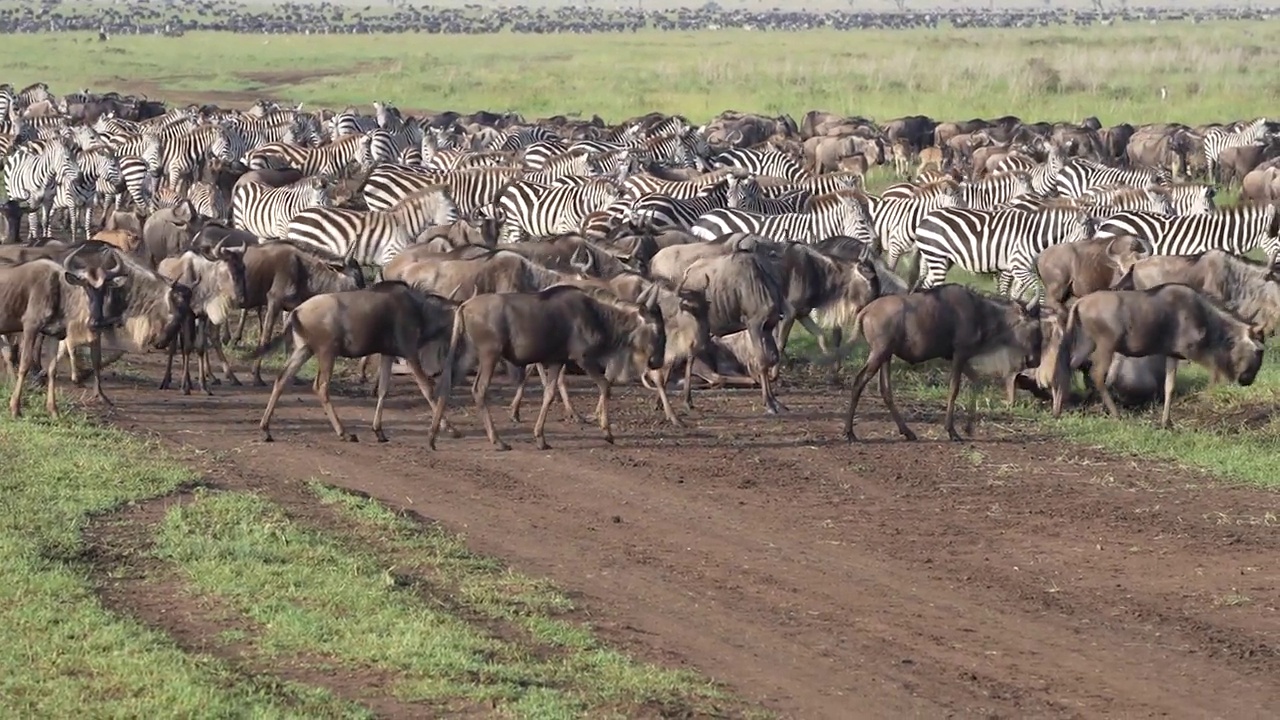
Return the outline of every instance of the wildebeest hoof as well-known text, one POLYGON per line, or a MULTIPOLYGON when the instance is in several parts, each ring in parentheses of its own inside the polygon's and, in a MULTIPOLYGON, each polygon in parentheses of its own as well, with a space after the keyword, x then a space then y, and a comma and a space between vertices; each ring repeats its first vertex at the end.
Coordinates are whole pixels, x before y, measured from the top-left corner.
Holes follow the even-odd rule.
POLYGON ((164 379, 159 383, 158 388, 160 390, 167 390, 171 388, 171 381, 168 379, 164 379))
POLYGON ((959 433, 951 429, 948 433, 949 439, 954 442, 962 442, 964 439, 959 433))
POLYGON ((190 396, 191 394, 191 388, 189 387, 183 387, 182 390, 182 394, 185 396, 190 396))
POLYGON ((258 377, 253 378, 253 386, 258 387, 265 387, 266 385, 265 381, 258 377))
POLYGON ((389 441, 385 433, 380 429, 374 431, 375 436, 378 443, 385 443, 389 441))
POLYGON ((563 418, 563 422, 573 424, 583 424, 586 422, 583 416, 575 413, 576 414, 567 415, 563 418))
POLYGON ((503 441, 499 441, 499 442, 495 444, 495 449, 499 451, 511 451, 511 446, 503 441))
POLYGON ((354 443, 359 441, 355 433, 345 433, 340 435, 341 440, 354 443))
POLYGON ((908 441, 917 441, 918 439, 917 435, 913 431, 909 430, 904 430, 901 434, 904 439, 908 441))
POLYGON ((686 423, 681 420, 682 419, 676 418, 671 419, 671 424, 676 427, 682 428, 686 427, 686 423))
POLYGON ((263 442, 268 443, 274 442, 274 439, 272 435, 269 431, 263 431, 263 439, 262 437, 263 442))
POLYGON ((859 441, 854 432, 850 430, 844 433, 844 438, 846 442, 851 444, 859 441))
POLYGON ((615 445, 615 438, 611 435, 606 435, 604 438, 604 442, 611 445, 615 445))
POLYGON ((520 414, 517 412, 511 412, 509 415, 512 422, 515 423, 521 423, 520 414))
POLYGON ((537 439, 535 442, 535 447, 539 450, 549 450, 552 448, 542 439, 537 439))
POLYGON ((242 382, 235 376, 230 376, 226 379, 231 385, 236 386, 242 386, 242 382))

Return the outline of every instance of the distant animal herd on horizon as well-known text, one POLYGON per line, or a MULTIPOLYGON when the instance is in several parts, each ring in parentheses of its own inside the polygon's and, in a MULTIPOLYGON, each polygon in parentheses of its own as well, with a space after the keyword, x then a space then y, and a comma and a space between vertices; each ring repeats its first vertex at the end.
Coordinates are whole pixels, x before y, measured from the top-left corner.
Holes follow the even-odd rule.
POLYGON ((680 8, 597 7, 592 3, 566 3, 558 6, 534 7, 520 5, 443 7, 402 2, 359 6, 329 2, 251 5, 223 0, 158 4, 145 0, 77 5, 28 0, 0 7, 0 34, 25 34, 58 32, 96 32, 103 42, 117 35, 150 35, 181 36, 188 32, 207 31, 251 34, 352 34, 417 33, 469 35, 505 32, 520 34, 581 34, 654 31, 699 31, 729 29, 773 31, 951 28, 1016 28, 1108 25, 1127 22, 1200 22, 1220 20, 1267 21, 1280 16, 1280 10, 1246 3, 1193 8, 1155 5, 1135 7, 1096 0, 1087 7, 961 8, 935 6, 937 1, 898 0, 881 11, 842 9, 824 11, 753 9, 714 2, 680 8))
POLYGON ((259 317, 251 377, 262 385, 262 358, 285 343, 293 346, 259 423, 265 440, 278 398, 307 359, 319 360, 314 388, 338 437, 354 441, 329 401, 335 358, 359 358, 362 383, 369 358, 379 356, 373 434, 383 442, 382 409, 399 358, 432 411, 427 444, 434 449, 439 430, 460 435, 444 416, 456 378, 474 371, 473 396, 491 444, 504 449, 488 411, 488 389, 500 366, 518 386, 509 412, 518 422, 527 368, 536 368, 544 385, 534 442, 545 449, 545 420, 557 395, 568 421, 583 421, 569 400, 566 367, 586 373, 599 390, 595 416, 607 441, 614 441, 608 411, 612 385, 640 380, 674 426, 684 424, 667 395, 677 374, 687 409, 694 385, 758 387, 765 412, 788 412, 775 395, 793 323, 804 325, 820 345, 816 365, 837 368, 859 340, 868 354, 854 378, 843 433, 851 442, 858 399, 873 375, 901 436, 915 440, 893 401, 890 361, 947 360, 951 368, 944 429, 956 441, 955 407, 962 380, 999 379, 1011 403, 1021 386, 1062 412, 1077 369, 1111 415, 1121 417, 1120 405, 1163 401, 1162 425, 1168 426, 1180 359, 1206 366, 1217 380, 1251 385, 1261 369, 1265 342, 1280 322, 1280 125, 1260 116, 1203 125, 1025 121, 1016 117, 951 121, 914 115, 881 122, 811 110, 799 119, 726 111, 702 126, 656 111, 620 122, 484 112, 411 117, 382 101, 371 109, 310 109, 263 100, 242 111, 86 91, 59 95, 39 82, 21 89, 0 84, 0 151, 4 158, 6 243, 0 246, 0 333, 13 386, 10 414, 20 415, 25 382, 43 372, 48 413, 57 415, 54 368, 69 356, 73 383, 82 381, 74 350, 89 347, 95 393, 103 402, 102 352, 168 351, 165 390, 180 352, 182 392, 192 392, 191 355, 200 389, 209 395, 211 348, 227 384, 240 385, 223 348, 242 341, 250 309, 259 317), (945 281, 952 268, 997 278, 995 294, 945 281), (876 195, 863 188, 872 170, 900 179, 876 195), (1222 186, 1240 188, 1240 204, 1217 207, 1222 186))

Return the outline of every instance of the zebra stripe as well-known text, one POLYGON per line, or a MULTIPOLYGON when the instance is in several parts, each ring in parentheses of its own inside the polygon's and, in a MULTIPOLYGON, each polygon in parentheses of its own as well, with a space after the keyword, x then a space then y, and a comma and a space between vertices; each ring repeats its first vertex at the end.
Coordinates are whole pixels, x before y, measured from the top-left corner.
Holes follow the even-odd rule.
POLYGON ((1280 256, 1280 215, 1273 204, 1258 205, 1244 205, 1202 214, 1169 216, 1138 212, 1121 212, 1106 218, 1098 227, 1097 236, 1131 235, 1147 241, 1156 255, 1193 255, 1216 249, 1242 256, 1261 247, 1273 264, 1280 256))
POLYGON ((962 206, 961 190, 954 181, 949 179, 921 186, 912 197, 904 198, 872 199, 870 206, 871 217, 877 234, 881 241, 885 262, 894 269, 902 257, 915 248, 916 229, 927 214, 939 208, 962 206))
POLYGON ((976 182, 965 183, 959 186, 961 205, 973 209, 995 209, 1010 202, 1019 197, 1033 193, 1029 174, 1020 172, 994 173, 976 182))
POLYGON ((704 215, 714 210, 730 208, 742 208, 751 190, 746 182, 729 175, 713 185, 705 186, 694 197, 678 198, 660 194, 649 194, 636 199, 622 218, 638 226, 661 230, 672 228, 688 230, 704 215))
POLYGON ((743 148, 733 148, 711 158, 712 167, 734 167, 743 169, 752 174, 778 177, 797 182, 809 176, 799 162, 790 155, 775 151, 764 152, 743 148))
POLYGON ((1222 152, 1230 148, 1249 146, 1263 141, 1267 134, 1267 118, 1259 118, 1235 130, 1228 127, 1217 127, 1209 129, 1204 135, 1203 145, 1209 177, 1215 181, 1220 181, 1219 159, 1222 152))
MULTIPOLYGON (((4 160, 4 175, 7 193, 10 199, 22 201, 29 207, 37 211, 29 225, 29 237, 34 238, 46 235, 55 194, 69 192, 80 171, 74 159, 77 150, 62 139, 38 140, 16 146, 4 160)), ((63 202, 71 202, 64 195, 63 202)))
POLYGON ((514 242, 525 236, 539 237, 576 231, 588 214, 602 209, 618 199, 617 188, 609 182, 597 180, 581 186, 548 186, 515 179, 499 194, 498 205, 502 212, 503 220, 500 237, 503 242, 514 242))
POLYGON ((52 208, 67 211, 69 236, 74 242, 79 224, 77 218, 80 210, 83 214, 83 236, 87 242, 95 207, 100 204, 105 205, 107 197, 113 197, 121 181, 119 166, 113 154, 104 145, 74 154, 73 161, 78 167, 78 176, 66 190, 56 195, 52 208))
POLYGON ((724 235, 736 232, 752 233, 779 242, 786 241, 813 243, 835 235, 845 235, 874 246, 878 239, 871 219, 864 203, 865 195, 856 191, 844 191, 812 198, 805 212, 774 215, 764 215, 739 209, 714 210, 701 217, 691 230, 693 235, 706 240, 713 240, 724 235))
POLYGON ((202 216, 226 221, 230 215, 231 205, 230 199, 215 186, 205 182, 195 182, 185 195, 169 187, 163 188, 155 194, 153 202, 155 208, 175 207, 184 200, 189 200, 194 210, 202 216))
POLYGON ((916 230, 916 245, 920 252, 922 273, 917 289, 927 289, 945 281, 948 270, 955 264, 972 273, 997 273, 999 291, 1018 297, 1036 285, 1035 261, 1040 252, 1050 245, 1089 239, 1093 224, 1083 212, 1067 209, 1049 209, 1031 212, 1012 210, 974 210, 954 207, 938 209, 926 215, 916 230))
POLYGON ((293 242, 319 247, 336 256, 351 257, 363 265, 384 266, 430 226, 450 224, 458 218, 457 211, 445 185, 432 185, 417 191, 387 211, 362 211, 331 207, 313 207, 301 210, 288 222, 287 239, 293 242))
POLYGON ((1134 187, 1167 184, 1172 181, 1167 170, 1113 168, 1088 160, 1077 158, 1065 164, 1055 178, 1055 190, 1058 195, 1074 198, 1082 197, 1090 188, 1109 185, 1126 185, 1134 187))
POLYGON ((287 186, 276 188, 252 181, 239 183, 234 187, 232 201, 232 221, 234 226, 263 238, 286 238, 290 220, 302 210, 311 207, 332 207, 329 184, 323 178, 309 177, 287 186))

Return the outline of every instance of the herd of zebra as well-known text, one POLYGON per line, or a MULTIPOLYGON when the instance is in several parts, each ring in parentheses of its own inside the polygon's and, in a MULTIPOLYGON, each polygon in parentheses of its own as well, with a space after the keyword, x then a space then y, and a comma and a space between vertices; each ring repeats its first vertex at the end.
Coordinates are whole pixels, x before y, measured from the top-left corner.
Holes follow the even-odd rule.
MULTIPOLYGON (((1103 127, 1092 118, 1080 123, 1029 123, 1016 118, 946 122, 915 116, 879 123, 813 111, 801 121, 728 112, 699 127, 678 115, 651 113, 616 124, 559 117, 530 122, 516 115, 446 113, 426 118, 407 117, 387 102, 374 102, 373 113, 309 111, 263 100, 244 111, 192 106, 171 108, 158 117, 133 122, 107 113, 80 123, 49 109, 86 101, 81 93, 55 100, 43 84, 19 91, 0 85, 8 236, 16 243, 23 214, 30 214, 28 245, 44 244, 55 211, 66 210, 71 242, 90 239, 98 225, 135 233, 132 251, 147 243, 156 217, 192 234, 206 222, 233 229, 254 242, 284 242, 322 257, 382 271, 409 256, 420 261, 423 241, 431 238, 430 252, 465 253, 467 243, 515 249, 572 237, 596 251, 604 249, 645 273, 662 252, 679 245, 747 247, 744 236, 772 246, 861 247, 860 264, 874 258, 876 286, 925 291, 943 284, 950 269, 996 275, 1000 295, 1042 295, 1039 262, 1047 248, 1117 238, 1136 238, 1147 255, 1194 256, 1215 250, 1239 257, 1260 249, 1272 267, 1280 261, 1280 219, 1273 201, 1215 206, 1217 168, 1245 150, 1258 156, 1248 175, 1271 172, 1278 127, 1264 118, 1192 127, 1176 124, 1103 127), (478 239, 440 244, 442 227, 473 228, 478 239), (875 195, 866 191, 866 178, 895 172, 900 180, 875 195), (904 282, 895 274, 903 257, 919 257, 917 278, 904 282), (1186 177, 1201 171, 1209 183, 1186 177), (26 112, 40 102, 47 112, 26 112)), ((821 306, 794 301, 786 325, 821 306)), ((749 370, 774 408, 765 374, 749 370)), ((594 255, 573 252, 574 268, 594 255)))
POLYGON ((1070 25, 1088 26, 1096 23, 1227 20, 1265 21, 1275 17, 1275 9, 1250 5, 1197 7, 1104 5, 1101 0, 1093 0, 1088 7, 1001 8, 950 8, 904 0, 893 10, 874 11, 734 8, 708 3, 695 7, 601 7, 577 3, 541 7, 472 5, 454 8, 395 2, 361 7, 335 2, 286 3, 274 5, 208 0, 177 4, 158 4, 144 0, 71 6, 58 2, 26 0, 0 7, 0 33, 99 32, 104 40, 110 35, 139 34, 181 35, 193 31, 248 33, 362 34, 416 32, 446 34, 635 32, 640 30, 691 31, 736 28, 763 31, 794 31, 824 28, 843 30, 933 28, 945 24, 954 27, 1002 28, 1070 25))

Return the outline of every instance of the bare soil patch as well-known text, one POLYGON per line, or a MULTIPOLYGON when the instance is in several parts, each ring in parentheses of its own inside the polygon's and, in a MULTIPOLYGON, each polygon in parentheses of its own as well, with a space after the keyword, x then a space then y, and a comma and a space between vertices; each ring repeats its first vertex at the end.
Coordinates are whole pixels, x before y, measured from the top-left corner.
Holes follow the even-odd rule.
MULTIPOLYGON (((261 489, 275 499, 310 478, 361 492, 464 533, 474 551, 504 558, 524 574, 548 576, 571 593, 602 637, 643 658, 697 669, 787 717, 1044 717, 1251 716, 1280 700, 1280 629, 1275 584, 1279 544, 1276 493, 1220 485, 1199 474, 1063 443, 998 419, 980 424, 975 442, 943 443, 933 408, 911 408, 907 417, 923 441, 900 443, 875 397, 864 402, 861 445, 835 442, 846 395, 824 387, 788 385, 779 396, 793 411, 780 419, 762 416, 756 392, 702 393, 688 429, 664 425, 649 396, 632 389, 618 393, 614 408, 618 444, 607 447, 594 427, 549 423, 550 452, 534 451, 526 425, 498 422, 515 451, 491 451, 475 415, 451 410, 466 439, 442 438, 436 454, 424 450, 424 405, 399 377, 385 417, 391 443, 376 445, 367 429, 373 401, 355 392, 334 401, 362 443, 338 443, 307 386, 287 393, 273 422, 277 443, 261 444, 256 429, 267 390, 220 387, 212 398, 156 391, 152 384, 107 377, 119 427, 158 437, 223 483, 261 489)), ((577 384, 574 397, 586 408, 593 396, 577 384)), ((159 367, 147 360, 140 373, 158 379, 159 367)))

